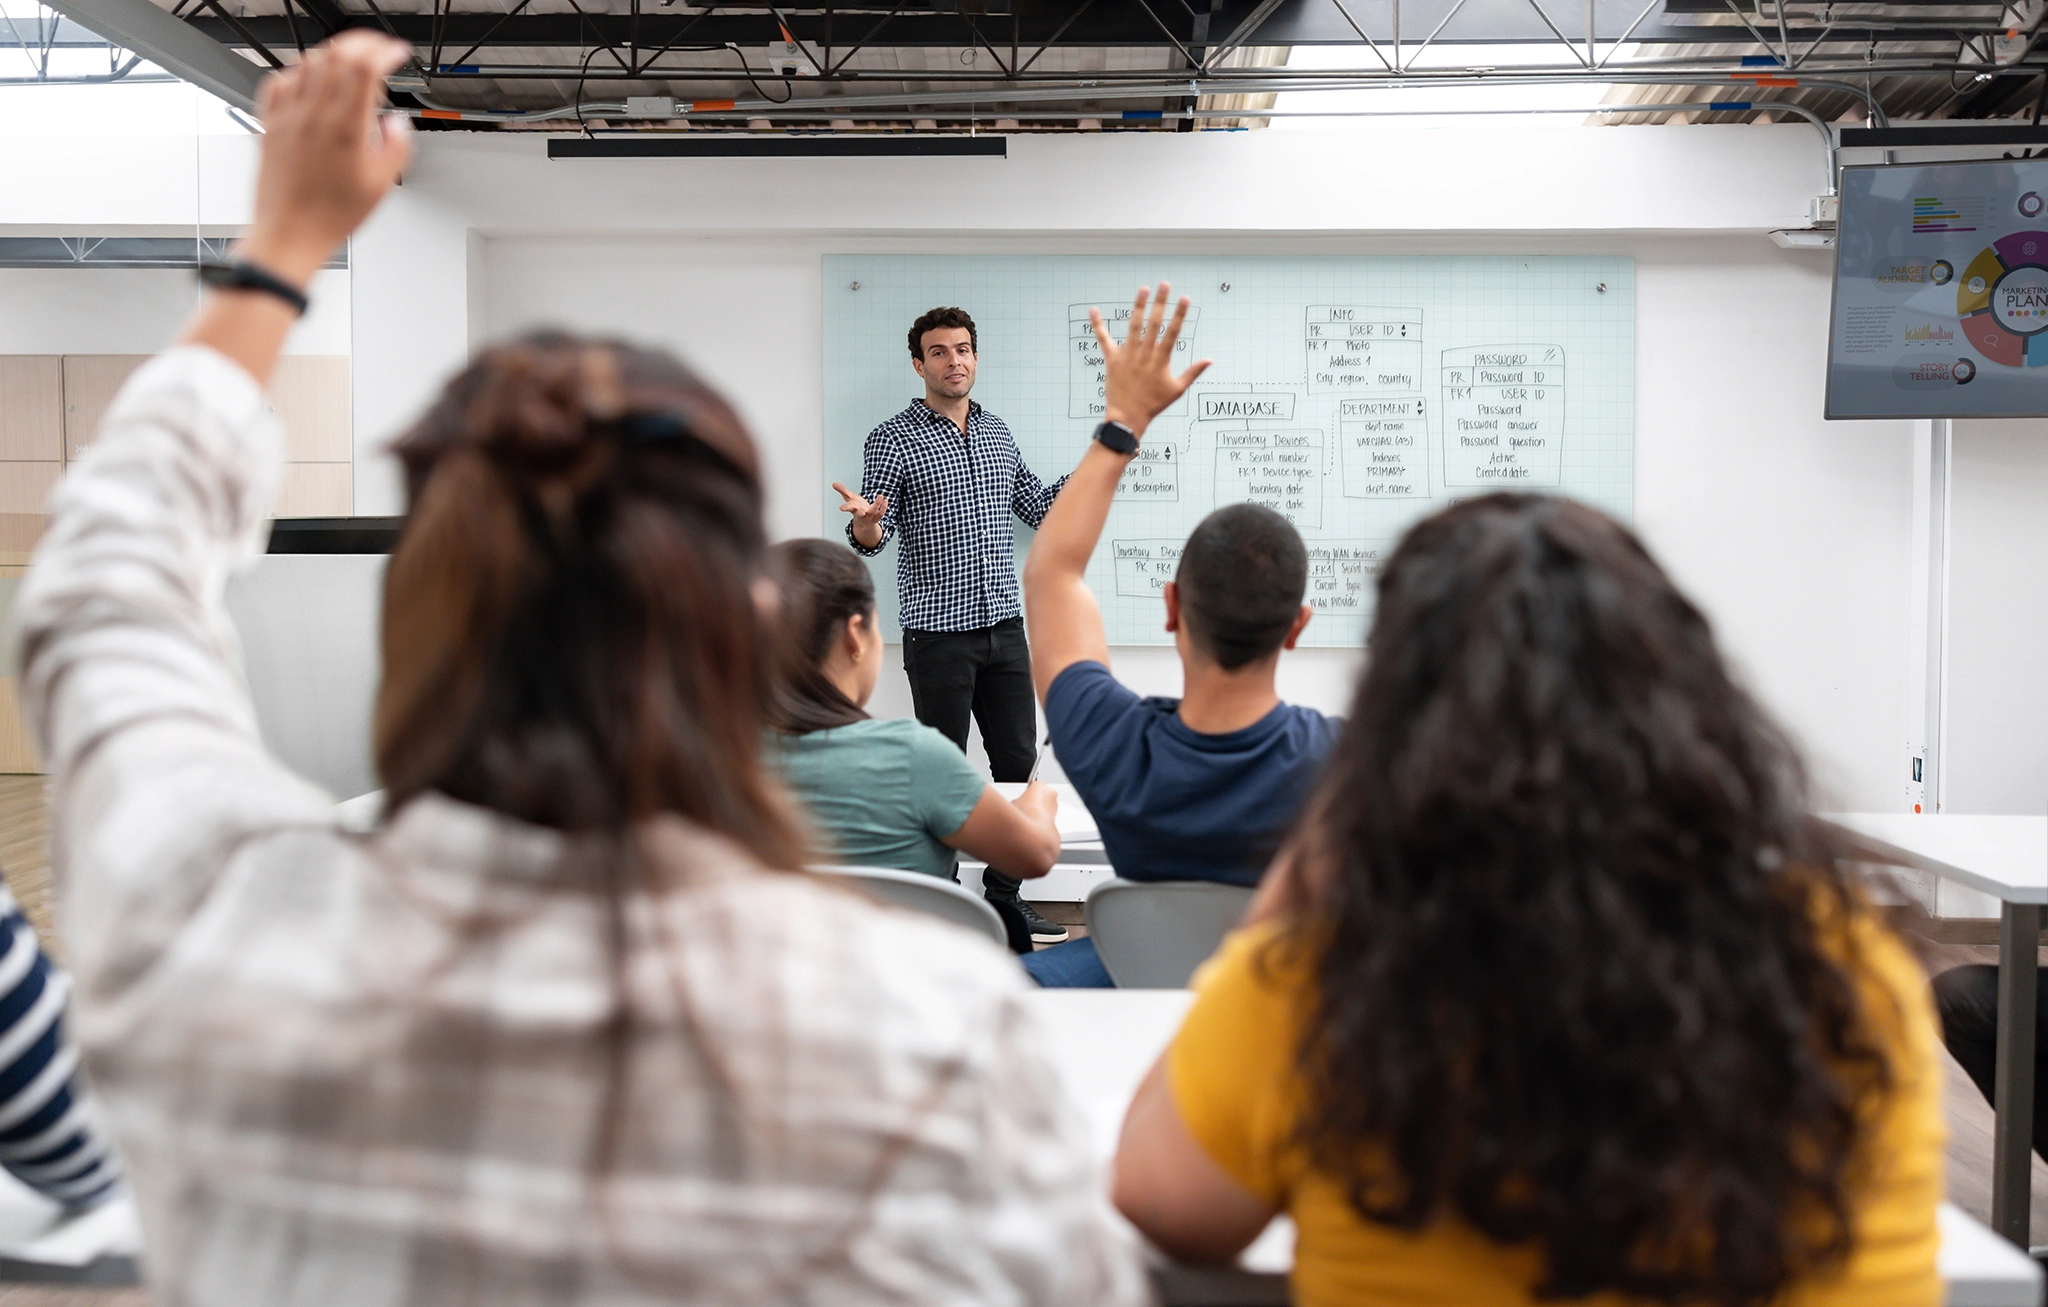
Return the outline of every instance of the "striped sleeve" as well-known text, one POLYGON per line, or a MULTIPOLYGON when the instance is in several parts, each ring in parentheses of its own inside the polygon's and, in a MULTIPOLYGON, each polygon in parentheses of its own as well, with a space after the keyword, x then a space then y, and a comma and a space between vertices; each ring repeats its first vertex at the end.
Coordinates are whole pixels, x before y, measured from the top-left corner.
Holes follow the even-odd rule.
POLYGON ((0 1167, 47 1197, 71 1207, 88 1207, 111 1195, 121 1182, 119 1163, 78 1073, 78 1049, 65 1036, 65 1016, 70 990, 69 978, 50 964, 30 926, 4 885, 0 885, 0 1167))

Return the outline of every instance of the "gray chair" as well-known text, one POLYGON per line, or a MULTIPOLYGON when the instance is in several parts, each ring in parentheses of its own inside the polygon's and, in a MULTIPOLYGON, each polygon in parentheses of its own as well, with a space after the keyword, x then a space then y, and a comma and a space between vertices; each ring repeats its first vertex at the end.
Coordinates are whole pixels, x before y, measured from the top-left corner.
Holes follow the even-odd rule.
POLYGON ((1119 988, 1186 988, 1196 968, 1209 957, 1244 915, 1254 892, 1251 888, 1208 882, 1143 882, 1115 880, 1098 885, 1083 903, 1087 930, 1107 971, 1119 988))
POLYGON ((986 901, 958 885, 929 875, 900 870, 846 865, 813 865, 811 872, 839 876, 855 883, 871 897, 883 903, 939 916, 953 923, 984 934, 1007 948, 1007 935, 1000 916, 986 901))

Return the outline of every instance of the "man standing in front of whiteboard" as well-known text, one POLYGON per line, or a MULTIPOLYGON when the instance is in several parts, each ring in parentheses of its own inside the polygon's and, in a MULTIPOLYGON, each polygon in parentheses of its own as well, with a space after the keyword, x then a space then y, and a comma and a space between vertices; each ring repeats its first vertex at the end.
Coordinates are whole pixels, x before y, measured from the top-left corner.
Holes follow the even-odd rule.
MULTIPOLYGON (((907 333, 913 368, 924 383, 925 395, 872 430, 865 442, 861 494, 835 481, 848 515, 847 540, 860 554, 872 557, 899 535, 898 592, 904 663, 916 717, 966 749, 970 719, 979 724, 994 781, 1030 780, 1037 755, 1035 700, 1015 562, 1013 515, 1036 529, 1066 479, 1047 487, 1026 465, 1006 424, 970 398, 978 363, 978 339, 973 319, 959 307, 941 307, 917 317, 907 333)), ((1065 941, 1067 929, 1047 921, 1019 896, 1019 882, 991 868, 985 875, 985 893, 1010 922, 1020 917, 1034 943, 1065 941)))

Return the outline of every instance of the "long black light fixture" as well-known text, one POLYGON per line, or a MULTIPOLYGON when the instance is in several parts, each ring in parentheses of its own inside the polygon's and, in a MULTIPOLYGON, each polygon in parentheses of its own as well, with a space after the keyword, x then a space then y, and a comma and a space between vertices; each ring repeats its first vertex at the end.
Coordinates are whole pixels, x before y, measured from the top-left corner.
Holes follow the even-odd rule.
POLYGON ((551 138, 548 142, 549 159, 879 157, 1007 157, 1007 136, 912 135, 812 135, 774 136, 633 134, 617 136, 551 138))
POLYGON ((1842 130, 1840 144, 1844 148, 1878 148, 1951 147, 1974 146, 1998 147, 2048 145, 2048 125, 1985 123, 1958 126, 1951 123, 1940 126, 1901 125, 1883 128, 1846 128, 1842 130))

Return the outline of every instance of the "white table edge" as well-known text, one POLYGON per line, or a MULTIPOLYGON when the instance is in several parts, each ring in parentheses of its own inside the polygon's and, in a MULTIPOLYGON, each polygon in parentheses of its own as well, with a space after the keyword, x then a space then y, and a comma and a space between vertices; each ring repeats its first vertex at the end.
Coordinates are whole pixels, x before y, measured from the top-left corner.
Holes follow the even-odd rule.
MULTIPOLYGON (((1820 815, 1820 820, 1869 851, 1894 860, 1900 865, 1920 869, 1992 895, 2006 902, 2025 905, 2048 905, 2048 881, 2039 886, 2016 886, 1904 847, 1857 829, 1846 821, 1859 816, 1892 814, 1835 813, 1820 815)), ((1948 820, 1940 815, 1922 818, 1928 821, 1948 820)))

